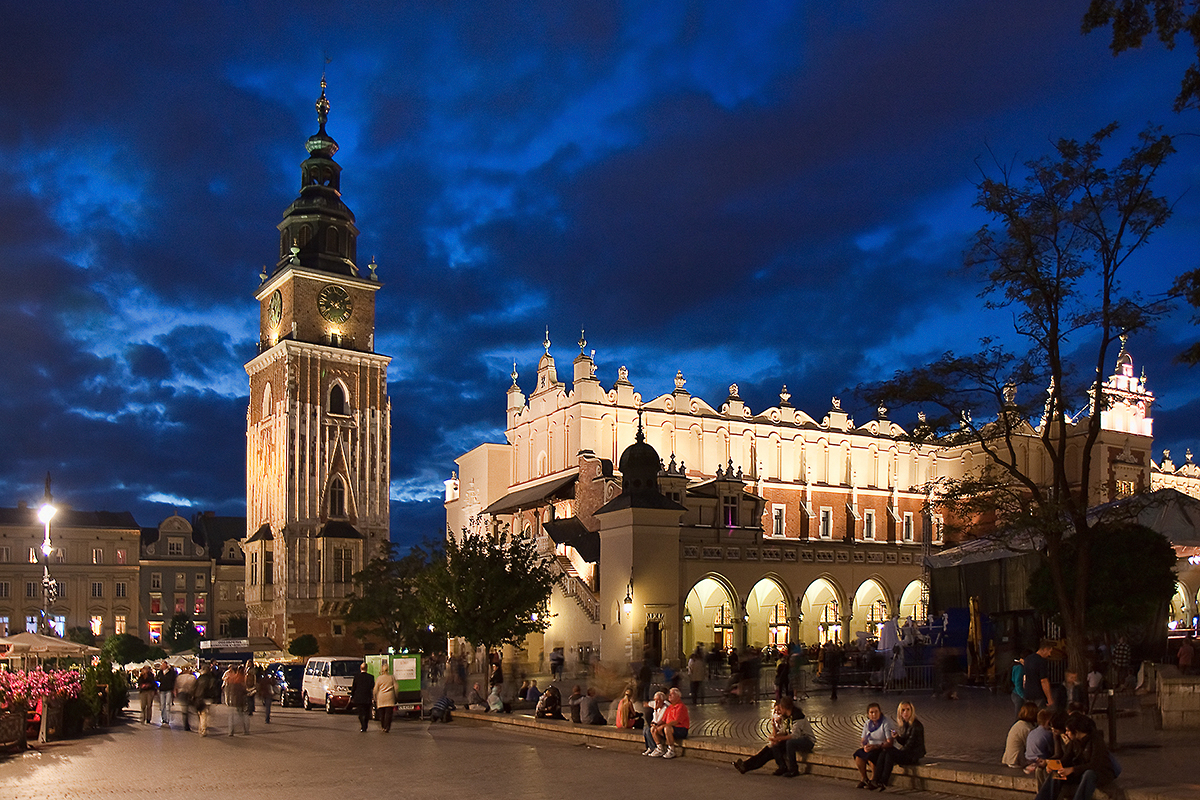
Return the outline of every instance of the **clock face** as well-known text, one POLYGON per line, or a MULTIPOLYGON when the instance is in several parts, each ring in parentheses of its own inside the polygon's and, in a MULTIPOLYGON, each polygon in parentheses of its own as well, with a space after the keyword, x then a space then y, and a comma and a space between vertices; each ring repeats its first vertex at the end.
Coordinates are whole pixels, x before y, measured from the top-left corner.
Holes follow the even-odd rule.
POLYGON ((328 285, 322 289, 317 298, 318 311, 326 320, 336 323, 343 323, 350 318, 352 311, 352 304, 350 296, 342 287, 335 285, 328 285))
POLYGON ((282 296, 280 290, 277 289, 271 296, 268 305, 268 318, 271 325, 276 325, 280 322, 282 314, 282 296))

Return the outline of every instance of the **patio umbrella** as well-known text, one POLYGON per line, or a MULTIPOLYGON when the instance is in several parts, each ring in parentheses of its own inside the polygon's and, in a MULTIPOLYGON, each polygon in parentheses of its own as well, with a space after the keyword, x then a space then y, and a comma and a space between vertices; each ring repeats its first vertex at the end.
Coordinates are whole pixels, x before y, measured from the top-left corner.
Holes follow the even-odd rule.
POLYGON ((0 638, 0 646, 8 646, 12 652, 28 653, 41 656, 58 657, 66 657, 92 655, 99 654, 101 649, 71 641, 29 632, 21 632, 8 637, 0 638))

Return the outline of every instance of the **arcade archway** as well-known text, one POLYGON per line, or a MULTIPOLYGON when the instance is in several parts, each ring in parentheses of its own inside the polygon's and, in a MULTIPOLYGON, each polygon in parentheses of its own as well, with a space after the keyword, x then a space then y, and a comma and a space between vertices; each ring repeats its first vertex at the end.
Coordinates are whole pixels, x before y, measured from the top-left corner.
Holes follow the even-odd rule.
POLYGON ((734 600, 726 585, 713 577, 706 577, 695 584, 689 592, 685 601, 683 623, 683 649, 685 655, 693 652, 698 644, 703 644, 706 650, 714 647, 727 648, 735 645, 734 633, 735 611, 734 600))
POLYGON ((746 613, 748 617, 746 643, 758 650, 768 645, 786 646, 790 639, 790 628, 789 621, 790 611, 787 594, 782 586, 773 578, 762 578, 753 588, 749 594, 746 605, 746 613))
POLYGON ((899 615, 902 621, 910 617, 916 622, 920 623, 925 621, 927 616, 927 609, 923 597, 924 583, 920 580, 914 580, 907 585, 901 596, 899 607, 899 615))
POLYGON ((877 636, 880 627, 889 617, 892 611, 886 591, 876 579, 869 579, 861 584, 855 594, 853 605, 853 633, 864 632, 871 637, 877 636))
POLYGON ((800 624, 799 640, 804 643, 823 643, 835 639, 843 642, 841 616, 842 612, 840 594, 837 589, 829 580, 822 578, 810 584, 802 597, 800 610, 802 617, 800 624))

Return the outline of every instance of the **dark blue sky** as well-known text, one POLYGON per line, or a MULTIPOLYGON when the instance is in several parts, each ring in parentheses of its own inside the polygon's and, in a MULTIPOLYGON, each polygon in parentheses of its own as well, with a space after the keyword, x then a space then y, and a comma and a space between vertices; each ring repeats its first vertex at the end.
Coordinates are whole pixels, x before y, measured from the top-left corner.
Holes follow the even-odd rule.
MULTIPOLYGON (((512 360, 528 385, 547 325, 560 363, 568 365, 583 327, 606 386, 623 364, 646 399, 668 390, 681 368, 693 393, 718 403, 734 381, 754 411, 774 404, 785 382, 797 406, 819 416, 833 395, 1006 328, 1007 317, 979 313, 978 285, 961 272, 963 249, 984 218, 972 205, 981 162, 1018 163, 1048 153, 1053 138, 1086 136, 1114 119, 1123 125, 1116 153, 1150 120, 1177 134, 1200 130, 1200 117, 1169 110, 1190 54, 1154 47, 1113 58, 1103 33, 1079 34, 1085 2, 859 2, 839 11, 817 2, 530 2, 316 3, 101 4, 51 2, 10 7, 0 62, 6 112, 0 115, 0 213, 6 223, 0 246, 4 456, 0 461, 0 506, 39 499, 46 470, 54 474, 56 498, 82 509, 130 510, 147 527, 178 509, 244 514, 245 370, 257 338, 257 273, 276 259, 280 215, 298 192, 304 140, 317 129, 313 105, 327 52, 331 134, 340 144, 344 197, 359 219, 359 260, 379 263, 377 350, 393 356, 393 538, 407 543, 439 531, 441 488, 457 454, 485 439, 501 440, 512 360)), ((1171 361, 1197 331, 1184 311, 1129 346, 1156 394, 1156 451, 1200 449, 1198 374, 1171 361)), ((1185 136, 1158 189, 1178 201, 1175 216, 1128 272, 1128 282, 1149 295, 1165 291, 1175 273, 1198 266, 1200 140, 1185 136)))

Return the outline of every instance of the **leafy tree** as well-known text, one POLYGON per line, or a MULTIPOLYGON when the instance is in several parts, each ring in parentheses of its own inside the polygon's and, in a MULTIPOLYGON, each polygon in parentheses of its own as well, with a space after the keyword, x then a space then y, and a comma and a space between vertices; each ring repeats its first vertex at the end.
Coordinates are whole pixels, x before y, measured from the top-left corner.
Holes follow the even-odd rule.
POLYGON ((353 634, 362 641, 375 640, 399 650, 406 648, 428 654, 445 647, 445 637, 429 630, 427 615, 417 592, 420 574, 435 564, 443 562, 445 557, 439 543, 426 541, 401 558, 396 557, 396 545, 390 542, 383 554, 370 560, 361 571, 352 576, 356 591, 346 615, 346 621, 356 626, 353 634))
POLYGON ((154 645, 156 646, 149 646, 146 652, 145 657, 147 660, 158 661, 166 658, 167 654, 165 650, 160 646, 154 645))
MULTIPOLYGON (((1089 576, 1084 592, 1088 609, 1086 634, 1094 637, 1124 630, 1137 631, 1149 628, 1170 601, 1175 591, 1175 551, 1165 537, 1149 528, 1133 523, 1101 523, 1093 527, 1089 576)), ((1028 596, 1031 606, 1044 613, 1057 616, 1061 610, 1048 567, 1044 563, 1031 575, 1028 596)), ((1076 540, 1069 537, 1063 545, 1065 567, 1063 576, 1069 594, 1074 594, 1078 577, 1074 569, 1076 540)))
POLYGON ((131 634, 125 633, 111 635, 106 639, 101 648, 103 658, 114 664, 121 665, 147 660, 149 647, 143 640, 131 634))
POLYGON ((315 636, 311 634, 304 634, 293 639, 288 648, 288 652, 292 655, 303 658, 317 655, 319 651, 319 647, 318 642, 315 636))
POLYGON ((90 627, 86 626, 75 626, 67 629, 67 639, 70 641, 90 646, 96 646, 96 638, 90 627))
MULTIPOLYGON (((1101 28, 1112 29, 1110 48, 1115 56, 1129 49, 1140 49, 1146 37, 1156 32, 1159 39, 1169 51, 1175 48, 1176 37, 1187 35, 1200 53, 1200 2, 1196 0, 1091 0, 1082 24, 1083 33, 1089 33, 1101 28)), ((1200 58, 1186 68, 1174 106, 1176 112, 1191 108, 1200 108, 1200 58)))
POLYGON ((180 614, 171 617, 164 635, 164 642, 174 654, 194 647, 200 638, 197 629, 188 614, 180 614))
POLYGON ((1105 476, 1093 474, 1102 410, 1111 402, 1101 378, 1112 368, 1118 338, 1152 325, 1168 308, 1123 288, 1120 278, 1131 257, 1170 216, 1169 204, 1151 191, 1154 178, 1173 149, 1171 139, 1155 129, 1146 130, 1126 158, 1109 167, 1100 148, 1116 128, 1112 124, 1085 141, 1059 140, 1055 155, 1029 162, 1024 180, 1005 170, 978 183, 978 202, 997 222, 977 232, 965 261, 983 277, 985 307, 1012 310, 1018 350, 985 338, 979 351, 962 357, 949 352, 932 364, 897 373, 891 380, 859 391, 872 401, 936 409, 913 431, 912 439, 983 454, 984 468, 957 480, 943 480, 933 488, 964 536, 994 535, 1016 550, 1036 539, 1044 553, 1074 668, 1084 665, 1091 563, 1096 533, 1087 508, 1105 476), (1090 408, 1081 420, 1075 410, 1090 408))
POLYGON ((448 536, 445 548, 445 559, 421 573, 419 593, 431 624, 442 634, 465 639, 490 651, 504 644, 518 645, 528 634, 544 631, 548 625, 548 602, 553 583, 549 557, 537 552, 534 541, 522 538, 496 538, 486 533, 473 533, 464 529, 460 537, 448 536))

